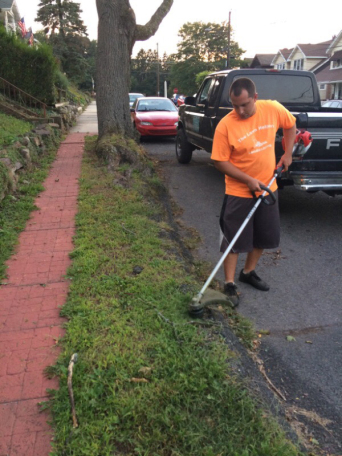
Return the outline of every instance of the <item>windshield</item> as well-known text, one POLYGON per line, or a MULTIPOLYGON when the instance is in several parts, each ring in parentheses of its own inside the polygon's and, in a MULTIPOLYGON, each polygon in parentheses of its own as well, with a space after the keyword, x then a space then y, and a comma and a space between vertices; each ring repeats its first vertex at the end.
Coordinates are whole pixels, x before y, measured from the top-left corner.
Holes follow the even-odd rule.
POLYGON ((155 99, 151 100, 140 100, 137 107, 137 111, 177 111, 177 109, 171 101, 167 99, 155 99))
MULTIPOLYGON (((269 99, 276 100, 281 103, 289 105, 309 105, 314 103, 314 93, 311 78, 303 75, 288 75, 270 72, 270 73, 258 75, 254 74, 248 75, 249 78, 253 80, 256 86, 258 95, 258 99, 269 99)), ((224 90, 225 106, 230 105, 229 96, 229 88, 226 86, 224 90)))
POLYGON ((130 94, 129 96, 129 100, 132 104, 137 98, 140 98, 144 96, 141 94, 130 94))

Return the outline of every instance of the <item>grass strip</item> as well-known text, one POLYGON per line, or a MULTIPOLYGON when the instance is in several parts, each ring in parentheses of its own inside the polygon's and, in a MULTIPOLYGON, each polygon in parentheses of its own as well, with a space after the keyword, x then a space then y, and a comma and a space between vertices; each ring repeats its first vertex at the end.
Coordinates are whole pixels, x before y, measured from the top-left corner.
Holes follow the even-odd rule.
POLYGON ((74 262, 67 274, 71 280, 70 293, 61 313, 68 318, 66 337, 61 341, 62 353, 56 365, 48 370, 48 374, 60 376, 60 390, 51 392, 52 397, 49 405, 52 409, 55 434, 53 455, 63 456, 68 455, 110 456, 114 455, 155 456, 244 456, 263 455, 292 456, 300 454, 272 418, 257 406, 247 389, 228 367, 235 356, 228 348, 216 327, 206 328, 192 323, 186 313, 189 300, 198 288, 195 277, 169 233, 171 229, 165 221, 163 208, 152 196, 161 184, 153 177, 148 184, 135 172, 128 187, 123 187, 108 173, 106 164, 99 161, 93 152, 94 139, 90 139, 83 163, 74 251, 71 255, 74 262), (73 389, 79 428, 73 428, 67 385, 67 370, 69 361, 73 353, 78 353, 78 363, 74 366, 73 389))

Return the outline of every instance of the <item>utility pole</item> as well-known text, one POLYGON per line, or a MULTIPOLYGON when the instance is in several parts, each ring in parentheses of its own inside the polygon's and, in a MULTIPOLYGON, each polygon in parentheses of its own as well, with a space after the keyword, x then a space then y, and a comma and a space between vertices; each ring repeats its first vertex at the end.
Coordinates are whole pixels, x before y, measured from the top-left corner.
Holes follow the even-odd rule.
POLYGON ((158 98, 160 95, 160 91, 159 87, 160 83, 159 78, 160 80, 159 71, 159 46, 157 42, 157 94, 158 98))
POLYGON ((231 68, 230 67, 230 47, 231 29, 231 11, 229 11, 228 31, 228 41, 227 58, 227 69, 231 68))

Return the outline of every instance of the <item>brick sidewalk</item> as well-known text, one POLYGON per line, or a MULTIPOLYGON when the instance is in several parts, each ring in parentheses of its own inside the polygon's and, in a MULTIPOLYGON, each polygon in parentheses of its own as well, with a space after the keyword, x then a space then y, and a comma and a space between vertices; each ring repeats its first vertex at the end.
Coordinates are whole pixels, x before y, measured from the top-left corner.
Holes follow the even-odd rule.
POLYGON ((85 134, 69 134, 60 147, 56 159, 44 184, 45 189, 36 200, 36 205, 39 209, 33 213, 19 239, 19 244, 16 252, 7 263, 8 267, 8 284, 0 286, 0 456, 47 456, 51 450, 52 431, 47 422, 50 418, 48 412, 40 412, 37 404, 47 399, 46 389, 59 388, 57 379, 48 380, 44 375, 45 367, 55 363, 59 353, 58 340, 63 334, 62 326, 64 321, 59 315, 60 308, 65 302, 68 291, 68 282, 64 277, 70 264, 69 254, 73 247, 72 239, 75 232, 75 215, 77 210, 78 182, 80 174, 85 134))

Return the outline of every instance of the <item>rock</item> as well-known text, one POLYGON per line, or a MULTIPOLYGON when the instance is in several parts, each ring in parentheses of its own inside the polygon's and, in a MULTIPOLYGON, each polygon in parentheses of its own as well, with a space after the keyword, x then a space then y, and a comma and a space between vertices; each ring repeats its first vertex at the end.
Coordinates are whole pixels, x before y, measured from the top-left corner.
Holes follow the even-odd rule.
POLYGON ((41 139, 39 137, 35 136, 34 135, 33 140, 34 144, 38 147, 42 146, 41 145, 41 139))
POLYGON ((26 137, 23 137, 22 141, 22 145, 27 146, 29 146, 31 143, 29 137, 25 136, 26 137))
POLYGON ((30 150, 26 148, 24 148, 20 150, 20 153, 25 160, 25 161, 29 162, 31 161, 30 150))
POLYGON ((34 129, 36 130, 32 130, 38 135, 43 136, 49 136, 51 134, 50 131, 49 131, 45 129, 34 129))
POLYGON ((143 268, 139 266, 135 266, 133 269, 133 274, 136 275, 140 274, 143 270, 143 268))
POLYGON ((17 161, 14 165, 14 171, 16 171, 24 167, 22 163, 18 162, 17 161))

